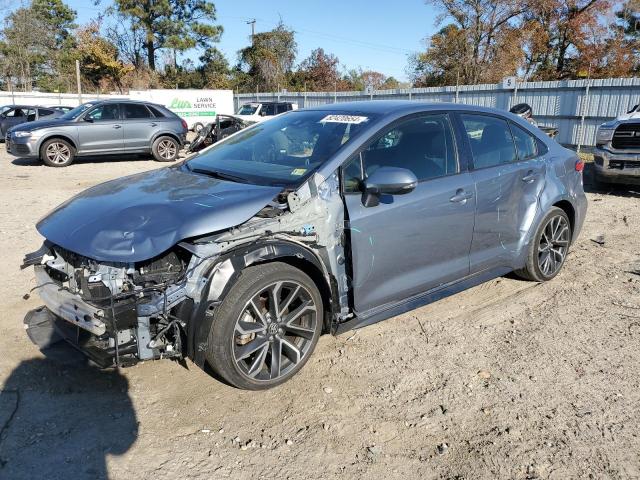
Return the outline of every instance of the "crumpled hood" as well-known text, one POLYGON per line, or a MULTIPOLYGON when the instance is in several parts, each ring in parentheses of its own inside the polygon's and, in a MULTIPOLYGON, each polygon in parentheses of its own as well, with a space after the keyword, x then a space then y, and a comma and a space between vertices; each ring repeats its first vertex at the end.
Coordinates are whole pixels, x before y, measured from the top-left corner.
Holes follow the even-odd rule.
POLYGON ((134 262, 148 259, 158 255, 184 239, 230 228, 245 222, 267 205, 282 188, 252 185, 223 181, 171 167, 125 177, 94 186, 77 195, 56 208, 37 224, 37 230, 48 240, 66 249, 99 261, 122 262, 134 262))

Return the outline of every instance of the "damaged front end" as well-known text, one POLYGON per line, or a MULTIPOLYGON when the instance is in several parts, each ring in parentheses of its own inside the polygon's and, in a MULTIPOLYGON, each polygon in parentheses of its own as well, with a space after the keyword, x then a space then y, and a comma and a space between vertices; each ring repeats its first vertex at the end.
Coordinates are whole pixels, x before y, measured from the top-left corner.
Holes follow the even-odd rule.
POLYGON ((305 271, 315 280, 325 299, 325 331, 349 317, 349 295, 344 246, 344 211, 337 173, 326 179, 317 174, 296 191, 284 191, 247 221, 225 230, 184 240, 149 260, 122 262, 96 260, 69 250, 47 240, 39 251, 26 255, 22 268, 34 266, 36 288, 46 307, 30 311, 25 320, 27 330, 31 339, 40 338, 39 346, 47 346, 35 329, 51 330, 51 336, 61 337, 87 355, 93 362, 102 367, 131 365, 138 361, 164 358, 181 359, 189 357, 199 366, 204 367, 208 340, 216 308, 247 266, 274 260, 285 261, 305 271))
POLYGON ((175 307, 186 299, 186 274, 192 255, 185 250, 177 247, 151 260, 133 263, 99 262, 46 242, 38 252, 26 256, 23 268, 33 265, 38 292, 46 307, 31 311, 27 317, 26 328, 46 325, 46 319, 54 325, 56 334, 81 350, 101 367, 129 364, 142 360, 182 356, 183 325, 175 314, 175 307))

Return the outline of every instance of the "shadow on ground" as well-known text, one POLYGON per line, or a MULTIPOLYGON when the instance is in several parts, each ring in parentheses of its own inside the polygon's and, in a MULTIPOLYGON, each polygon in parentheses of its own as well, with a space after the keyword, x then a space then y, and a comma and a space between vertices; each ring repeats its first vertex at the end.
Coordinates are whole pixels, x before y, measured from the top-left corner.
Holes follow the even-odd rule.
MULTIPOLYGON (((77 157, 69 167, 63 167, 65 168, 74 167, 72 166, 78 164, 97 163, 114 163, 134 161, 153 161, 153 157, 149 154, 121 154, 117 155, 95 156, 77 157)), ((39 166, 43 167, 45 166, 38 158, 34 158, 18 157, 20 158, 15 158, 11 161, 12 165, 30 167, 39 166)))
POLYGON ((584 173, 584 188, 585 192, 624 197, 635 197, 640 198, 640 185, 608 184, 603 184, 595 181, 594 171, 595 169, 593 163, 586 163, 584 173))
POLYGON ((138 436, 138 423, 128 391, 128 381, 116 370, 99 370, 88 365, 82 355, 63 342, 43 351, 47 358, 36 358, 22 362, 13 370, 0 391, 0 478, 16 480, 57 479, 108 479, 106 460, 108 455, 123 455, 131 446, 138 436))

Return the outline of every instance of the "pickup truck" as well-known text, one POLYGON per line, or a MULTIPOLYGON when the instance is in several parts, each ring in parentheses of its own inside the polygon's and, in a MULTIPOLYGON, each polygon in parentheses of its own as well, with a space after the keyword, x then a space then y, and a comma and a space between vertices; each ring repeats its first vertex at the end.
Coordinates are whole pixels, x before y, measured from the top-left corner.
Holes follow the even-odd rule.
POLYGON ((640 184, 640 118, 630 118, 622 120, 618 119, 600 125, 596 135, 596 147, 594 152, 595 172, 595 181, 601 183, 640 184))

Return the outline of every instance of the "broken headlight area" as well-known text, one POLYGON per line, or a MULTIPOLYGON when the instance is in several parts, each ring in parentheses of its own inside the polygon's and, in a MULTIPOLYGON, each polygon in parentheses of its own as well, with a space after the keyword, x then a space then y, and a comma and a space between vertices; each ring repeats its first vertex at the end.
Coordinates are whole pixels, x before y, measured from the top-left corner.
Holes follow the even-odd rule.
POLYGON ((182 358, 185 324, 178 317, 178 311, 188 300, 186 293, 186 280, 192 255, 178 246, 152 259, 134 263, 101 262, 77 254, 55 245, 45 244, 44 248, 25 257, 25 266, 34 265, 38 293, 47 307, 30 311, 25 320, 27 328, 40 328, 44 325, 54 325, 56 333, 88 355, 94 362, 103 367, 131 364, 137 361, 161 358, 182 358))

